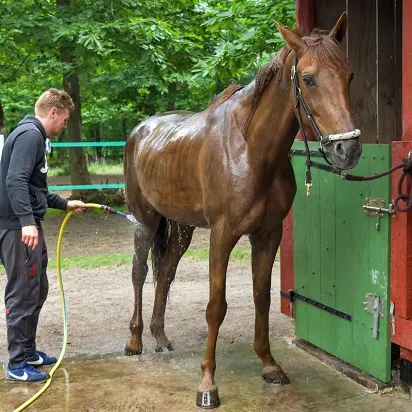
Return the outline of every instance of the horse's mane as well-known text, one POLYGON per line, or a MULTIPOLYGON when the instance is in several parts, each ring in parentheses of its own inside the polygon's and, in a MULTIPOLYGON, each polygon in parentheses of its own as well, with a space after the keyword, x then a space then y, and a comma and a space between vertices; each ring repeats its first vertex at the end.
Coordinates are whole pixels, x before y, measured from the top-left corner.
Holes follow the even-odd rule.
POLYGON ((207 107, 206 112, 206 117, 210 116, 214 111, 216 109, 222 104, 232 97, 232 95, 244 87, 243 85, 235 84, 237 83, 232 83, 231 85, 224 90, 218 95, 214 98, 211 104, 207 107))
POLYGON ((303 37, 304 43, 304 48, 303 53, 306 54, 306 53, 310 54, 313 58, 324 66, 328 67, 341 72, 351 72, 351 65, 342 48, 333 37, 327 36, 328 32, 318 29, 314 29, 310 35, 303 37))
MULTIPOLYGON (((342 49, 335 40, 327 35, 329 32, 318 29, 314 29, 310 35, 303 37, 304 43, 304 48, 302 52, 304 54, 308 53, 312 55, 314 59, 321 63, 323 67, 327 67, 341 71, 351 71, 350 63, 342 49)), ((252 101, 251 110, 245 125, 245 132, 247 130, 263 95, 269 83, 274 80, 283 67, 287 57, 291 51, 288 47, 284 47, 278 52, 274 58, 259 69, 255 77, 255 85, 252 97, 252 101)), ((217 96, 206 110, 207 117, 222 104, 232 97, 236 92, 245 86, 236 84, 232 84, 217 96)), ((297 28, 294 33, 298 34, 297 28)))
MULTIPOLYGON (((255 77, 255 86, 252 98, 252 107, 251 116, 256 111, 257 107, 267 85, 281 68, 282 68, 285 60, 290 51, 289 49, 285 47, 280 50, 274 58, 259 69, 255 77)), ((217 96, 213 100, 206 110, 206 117, 210 116, 217 108, 232 97, 237 91, 241 90, 245 86, 233 83, 217 96)))

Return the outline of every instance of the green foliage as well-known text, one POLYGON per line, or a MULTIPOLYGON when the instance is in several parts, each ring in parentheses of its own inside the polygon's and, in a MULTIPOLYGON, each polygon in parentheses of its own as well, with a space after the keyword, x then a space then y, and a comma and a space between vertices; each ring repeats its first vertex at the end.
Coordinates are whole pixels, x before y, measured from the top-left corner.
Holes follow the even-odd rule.
POLYGON ((0 5, 0 62, 0 100, 5 110, 7 131, 10 131, 25 114, 32 113, 34 101, 48 87, 62 88, 62 76, 73 71, 79 75, 81 89, 83 133, 88 140, 121 140, 142 119, 152 114, 173 108, 198 111, 206 107, 214 95, 235 79, 245 83, 252 79, 258 67, 270 59, 283 44, 274 24, 274 19, 286 26, 294 26, 294 0, 234 0, 230 1, 210 0, 57 0, 36 0, 1 0, 0 5), (73 48, 76 59, 70 63, 62 63, 61 50, 69 46, 73 48))

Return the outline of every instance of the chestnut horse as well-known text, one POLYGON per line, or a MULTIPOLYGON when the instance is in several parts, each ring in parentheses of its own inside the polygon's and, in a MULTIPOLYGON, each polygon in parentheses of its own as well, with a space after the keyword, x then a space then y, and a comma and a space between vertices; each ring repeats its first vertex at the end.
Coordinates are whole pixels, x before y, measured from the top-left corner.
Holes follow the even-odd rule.
POLYGON ((212 408, 220 404, 214 377, 216 365, 215 352, 218 333, 226 313, 226 273, 230 253, 242 235, 248 234, 252 249, 253 296, 255 305, 255 327, 254 350, 263 363, 262 377, 269 383, 284 384, 290 382, 271 354, 268 332, 272 267, 282 235, 282 222, 291 208, 296 189, 296 183, 289 157, 289 152, 299 128, 298 117, 304 128, 315 127, 326 156, 335 167, 342 170, 354 167, 358 161, 362 150, 351 114, 349 87, 352 76, 351 67, 339 44, 345 35, 347 24, 346 14, 343 14, 328 35, 316 30, 311 35, 302 38, 293 32, 276 25, 287 45, 274 59, 261 68, 252 82, 245 87, 231 86, 218 96, 208 109, 200 113, 172 112, 154 116, 137 125, 129 137, 125 149, 126 204, 139 223, 136 227, 132 277, 135 295, 135 309, 130 323, 131 337, 124 352, 129 355, 142 353, 142 291, 148 269, 147 260, 150 248, 156 285, 156 293, 150 329, 157 343, 156 351, 173 350, 164 330, 164 317, 167 298, 179 261, 189 246, 195 227, 210 228, 209 280, 210 286, 206 317, 208 328, 207 346, 201 365, 203 377, 197 393, 197 406, 212 408), (294 112, 299 93, 301 103, 294 112))

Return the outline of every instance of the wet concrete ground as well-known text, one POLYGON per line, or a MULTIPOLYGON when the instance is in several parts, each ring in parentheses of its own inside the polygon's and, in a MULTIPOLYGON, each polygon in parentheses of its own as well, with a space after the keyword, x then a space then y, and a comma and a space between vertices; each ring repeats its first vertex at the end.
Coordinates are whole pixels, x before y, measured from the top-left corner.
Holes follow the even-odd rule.
MULTIPOLYGON (((145 354, 139 357, 112 357, 94 360, 80 360, 66 363, 55 373, 52 385, 27 411, 79 411, 92 412, 103 411, 174 412, 196 411, 195 403, 196 389, 201 377, 200 362, 203 349, 179 351, 163 354, 145 354)), ((222 404, 218 412, 314 411, 318 412, 363 411, 367 412, 392 411, 412 412, 412 402, 402 391, 384 394, 374 393, 347 378, 300 349, 283 341, 279 340, 272 343, 273 354, 293 383, 282 387, 276 387, 265 382, 260 376, 261 366, 250 344, 235 344, 218 347, 216 380, 222 404)), ((12 411, 41 388, 41 384, 12 383, 2 379, 0 383, 0 411, 12 411)))

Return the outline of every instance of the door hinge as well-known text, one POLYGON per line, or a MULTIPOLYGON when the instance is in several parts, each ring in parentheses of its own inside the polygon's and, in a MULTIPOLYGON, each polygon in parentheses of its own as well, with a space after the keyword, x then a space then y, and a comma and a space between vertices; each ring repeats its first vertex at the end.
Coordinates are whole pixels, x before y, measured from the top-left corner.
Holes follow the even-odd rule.
MULTIPOLYGON (((314 306, 322 310, 326 311, 330 313, 346 320, 350 321, 352 320, 352 316, 335 308, 331 307, 313 299, 303 295, 293 290, 289 290, 289 292, 280 291, 280 295, 289 299, 291 305, 293 305, 294 301, 299 300, 314 306)), ((291 306, 293 312, 295 307, 291 306)))
POLYGON ((391 301, 390 304, 390 314, 391 320, 392 332, 392 336, 395 336, 396 334, 396 328, 395 311, 395 305, 393 301, 391 301))

